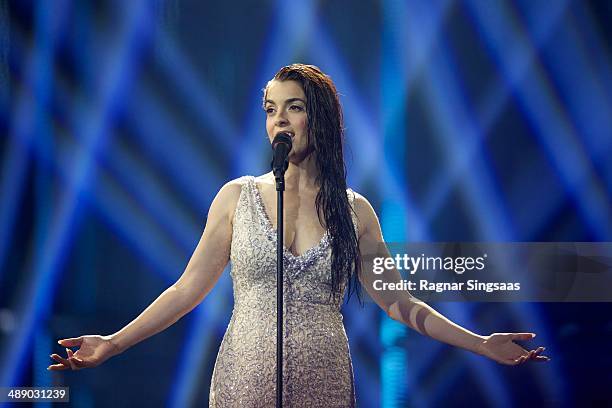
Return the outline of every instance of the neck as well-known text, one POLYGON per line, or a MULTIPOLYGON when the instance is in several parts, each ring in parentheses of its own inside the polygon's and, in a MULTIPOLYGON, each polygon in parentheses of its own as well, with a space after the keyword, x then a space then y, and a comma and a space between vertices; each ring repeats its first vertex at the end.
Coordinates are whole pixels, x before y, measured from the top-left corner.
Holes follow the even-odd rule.
POLYGON ((304 159, 297 163, 289 162, 288 168, 285 174, 285 188, 287 191, 302 190, 312 190, 317 188, 315 182, 318 171, 316 165, 314 154, 310 154, 304 159))

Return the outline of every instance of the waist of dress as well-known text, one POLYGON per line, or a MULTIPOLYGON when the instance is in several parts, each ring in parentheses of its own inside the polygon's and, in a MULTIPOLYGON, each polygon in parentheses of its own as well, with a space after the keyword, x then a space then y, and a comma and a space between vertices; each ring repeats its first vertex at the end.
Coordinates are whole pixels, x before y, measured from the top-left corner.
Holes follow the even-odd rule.
MULTIPOLYGON (((318 302, 310 300, 301 299, 292 299, 284 299, 284 310, 293 312, 316 313, 321 313, 341 316, 339 305, 332 303, 318 302)), ((275 314, 277 309, 276 300, 275 296, 271 298, 235 298, 234 307, 234 311, 248 310, 250 311, 259 310, 266 313, 271 313, 275 314)))

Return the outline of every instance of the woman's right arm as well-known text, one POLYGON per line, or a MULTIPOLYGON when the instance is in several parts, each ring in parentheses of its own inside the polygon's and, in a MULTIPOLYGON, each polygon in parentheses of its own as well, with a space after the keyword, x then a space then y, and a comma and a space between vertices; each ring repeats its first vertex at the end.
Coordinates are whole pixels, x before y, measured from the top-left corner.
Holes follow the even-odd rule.
POLYGON ((78 338, 60 340, 59 344, 70 347, 77 346, 82 347, 72 355, 69 351, 67 360, 55 354, 51 356, 59 363, 49 369, 81 368, 97 366, 107 359, 126 350, 130 347, 170 326, 198 305, 213 288, 228 263, 232 236, 232 221, 241 189, 240 181, 235 180, 226 184, 217 194, 210 207, 204 231, 198 244, 189 261, 185 270, 179 279, 167 289, 136 318, 120 330, 110 336, 82 336, 78 338), (105 349, 103 353, 96 353, 96 348, 105 349))
POLYGON ((182 276, 171 286, 167 289, 146 309, 133 321, 110 337, 111 341, 117 348, 121 352, 141 341, 169 327, 198 305, 212 289, 218 280, 229 260, 229 255, 232 236, 232 219, 240 192, 240 185, 236 180, 224 185, 211 204, 205 228, 200 240, 182 276))

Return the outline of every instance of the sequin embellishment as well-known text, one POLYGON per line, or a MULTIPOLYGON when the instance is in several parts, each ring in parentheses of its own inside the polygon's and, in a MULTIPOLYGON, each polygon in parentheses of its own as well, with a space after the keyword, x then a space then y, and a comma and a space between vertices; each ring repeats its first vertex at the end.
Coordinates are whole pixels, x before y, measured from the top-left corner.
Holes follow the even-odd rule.
MULTIPOLYGON (((254 176, 243 176, 241 180, 242 187, 234 218, 230 257, 234 297, 234 309, 218 353, 213 373, 209 398, 209 407, 271 407, 275 406, 276 388, 276 233, 266 213, 254 176)), ((283 404, 288 407, 355 407, 355 396, 352 365, 348 343, 340 311, 341 301, 329 297, 330 287, 331 249, 328 235, 326 231, 318 244, 296 257, 284 246, 284 341, 283 371, 284 383, 283 404)), ((353 193, 348 196, 352 205, 353 193)))

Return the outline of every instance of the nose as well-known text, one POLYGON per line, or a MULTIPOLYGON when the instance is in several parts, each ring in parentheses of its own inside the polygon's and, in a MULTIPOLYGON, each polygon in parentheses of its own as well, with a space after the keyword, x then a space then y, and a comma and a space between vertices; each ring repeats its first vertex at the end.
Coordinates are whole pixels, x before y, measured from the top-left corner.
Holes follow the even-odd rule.
POLYGON ((283 127, 288 125, 288 121, 284 113, 279 113, 276 118, 275 121, 275 125, 279 127, 283 127))

